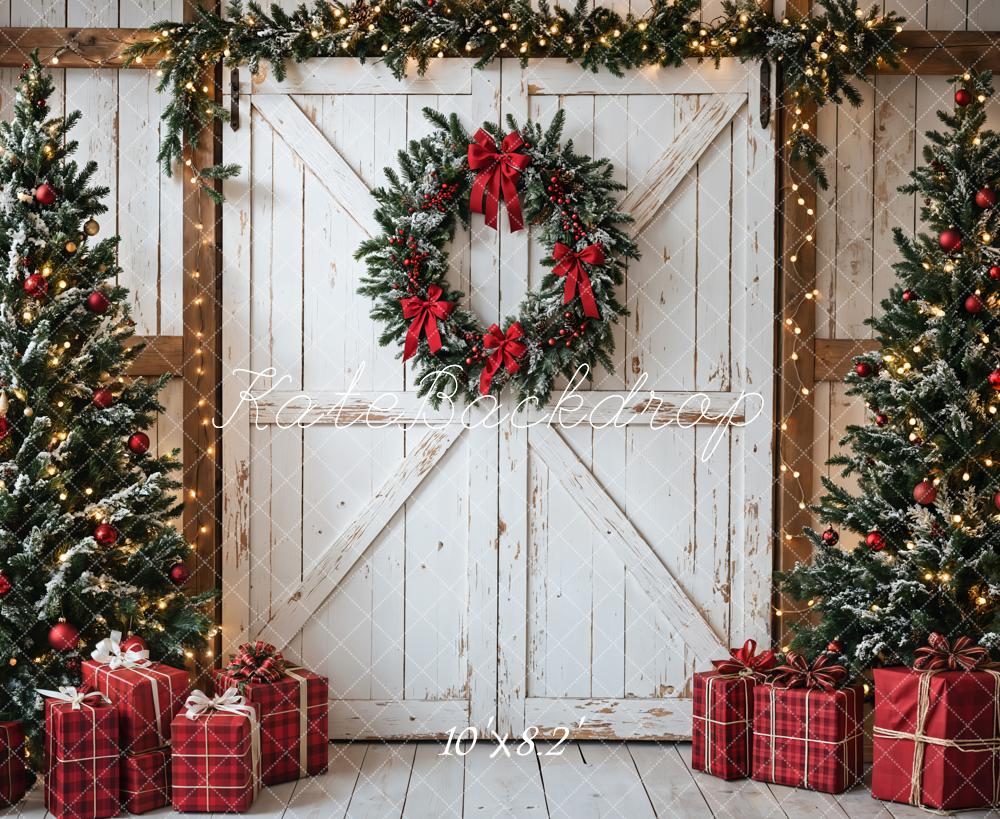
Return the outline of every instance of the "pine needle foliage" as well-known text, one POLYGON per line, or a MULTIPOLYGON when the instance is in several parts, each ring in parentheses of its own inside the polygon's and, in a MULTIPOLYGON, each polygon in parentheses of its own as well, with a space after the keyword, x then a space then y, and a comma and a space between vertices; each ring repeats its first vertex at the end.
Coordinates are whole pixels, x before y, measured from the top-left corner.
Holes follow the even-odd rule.
POLYGON ((985 102, 993 95, 990 74, 954 78, 955 85, 969 92, 970 104, 937 114, 944 128, 928 132, 921 165, 901 192, 918 195, 923 229, 915 236, 896 228, 894 238, 901 258, 894 266, 897 278, 877 317, 869 321, 882 350, 855 359, 856 369, 847 378, 848 394, 865 403, 868 422, 848 428, 841 454, 830 460, 852 484, 823 479, 824 493, 815 511, 821 520, 851 536, 832 544, 833 535, 806 530, 816 549, 811 563, 798 565, 782 580, 789 593, 811 604, 819 619, 798 623, 794 646, 816 653, 835 639, 858 670, 875 664, 909 662, 930 631, 970 636, 995 652, 1000 648, 1000 435, 997 415, 1000 399, 1000 256, 995 238, 1000 230, 1000 206, 977 204, 977 192, 995 190, 1000 178, 1000 133, 985 129, 985 102), (955 251, 941 234, 957 229, 962 246, 955 251))
POLYGON ((41 762, 42 701, 35 689, 80 684, 80 662, 113 629, 143 636, 154 658, 183 667, 186 649, 203 648, 210 621, 205 609, 213 595, 189 595, 169 580, 170 567, 191 557, 190 546, 171 523, 178 513, 177 455, 136 454, 127 444, 131 435, 152 425, 162 408, 156 398, 166 379, 150 382, 125 376, 142 347, 127 345, 134 333, 125 288, 116 284, 118 237, 97 239, 90 220, 106 211, 107 188, 94 183, 97 166, 92 160, 80 165, 71 158, 78 146, 68 135, 80 115, 48 116, 53 82, 34 58, 17 83, 13 120, 0 125, 0 290, 0 405, 6 404, 0 443, 0 635, 0 713, 26 722, 36 752, 30 759, 41 762), (50 628, 63 620, 79 629, 79 643, 68 650, 53 650, 48 641, 50 628), (100 524, 111 524, 118 537, 111 545, 99 543, 95 535, 100 524), (38 297, 25 291, 28 276, 44 276, 45 292, 38 297), (88 310, 87 298, 102 293, 108 302, 105 312, 88 310), (114 402, 105 409, 94 404, 95 391, 110 389, 114 402), (55 202, 47 206, 36 193, 43 183, 55 191, 55 202))

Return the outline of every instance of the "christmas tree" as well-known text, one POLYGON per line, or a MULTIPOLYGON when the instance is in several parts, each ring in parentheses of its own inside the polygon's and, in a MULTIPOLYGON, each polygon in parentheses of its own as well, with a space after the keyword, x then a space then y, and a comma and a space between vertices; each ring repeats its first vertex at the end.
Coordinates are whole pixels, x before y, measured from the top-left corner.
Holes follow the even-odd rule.
POLYGON ((183 666, 186 652, 203 645, 211 623, 204 609, 209 598, 184 594, 190 547, 170 522, 177 514, 176 454, 158 457, 149 452, 148 428, 162 408, 156 400, 166 378, 151 384, 126 375, 140 348, 126 344, 133 333, 125 289, 115 284, 117 238, 96 239, 107 190, 92 183, 97 163, 78 164, 68 158, 78 146, 66 137, 79 118, 79 111, 65 117, 48 115, 53 82, 34 58, 18 80, 13 122, 0 123, 0 255, 6 270, 0 282, 0 668, 4 716, 26 720, 35 743, 41 732, 41 700, 35 689, 80 684, 80 662, 112 629, 144 638, 154 659, 183 666))
POLYGON ((915 237, 894 231, 901 259, 894 267, 898 278, 878 317, 870 321, 882 350, 856 358, 847 393, 865 401, 869 422, 847 429, 845 454, 830 460, 858 482, 854 493, 824 478, 825 493, 815 511, 830 528, 823 532, 806 530, 816 548, 812 563, 798 565, 783 579, 785 588, 819 616, 806 617, 796 627, 795 646, 806 651, 841 651, 856 668, 911 661, 913 650, 935 629, 951 637, 967 635, 990 649, 1000 648, 1000 429, 1000 214, 996 193, 1000 169, 1000 134, 984 129, 986 102, 992 94, 990 74, 956 76, 955 111, 938 113, 944 129, 928 133, 923 161, 901 192, 918 194, 924 230, 915 237))

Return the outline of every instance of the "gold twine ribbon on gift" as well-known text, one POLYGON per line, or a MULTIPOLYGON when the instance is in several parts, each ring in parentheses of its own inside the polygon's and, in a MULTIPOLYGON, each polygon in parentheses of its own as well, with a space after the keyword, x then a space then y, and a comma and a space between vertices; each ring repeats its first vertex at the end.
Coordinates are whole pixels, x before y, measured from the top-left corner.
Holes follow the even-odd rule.
POLYGON ((909 802, 918 807, 921 803, 923 770, 926 747, 932 745, 954 749, 964 752, 990 752, 993 756, 993 805, 1000 803, 1000 778, 997 767, 1000 738, 997 734, 1000 726, 1000 669, 979 667, 974 670, 993 676, 994 684, 994 737, 986 739, 955 740, 929 736, 925 733, 930 707, 929 693, 931 678, 936 674, 947 669, 933 669, 922 671, 918 686, 917 717, 914 733, 879 727, 873 729, 873 736, 888 739, 903 739, 913 741, 915 746, 911 772, 909 802))

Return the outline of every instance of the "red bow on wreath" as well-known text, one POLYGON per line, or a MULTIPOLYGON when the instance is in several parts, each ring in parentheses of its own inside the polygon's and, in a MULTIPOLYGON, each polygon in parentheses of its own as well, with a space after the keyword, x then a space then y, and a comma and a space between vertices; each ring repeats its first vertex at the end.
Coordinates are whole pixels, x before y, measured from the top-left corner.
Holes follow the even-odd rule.
POLYGON ((829 654, 820 654, 811 665, 803 656, 789 651, 785 656, 785 664, 776 668, 773 682, 777 687, 820 689, 831 690, 836 688, 847 678, 847 670, 843 665, 835 664, 829 654))
POLYGON ((585 315, 595 318, 599 318, 599 313, 589 277, 582 264, 595 265, 604 264, 605 255, 601 244, 592 244, 578 252, 560 242, 556 242, 553 251, 553 258, 557 263, 552 272, 557 276, 566 276, 564 291, 564 304, 570 303, 579 289, 580 298, 583 305, 585 315))
POLYGON ((986 648, 975 645, 969 636, 961 636, 952 643, 942 634, 935 632, 928 637, 926 646, 919 648, 915 651, 916 658, 912 667, 919 670, 963 670, 970 671, 988 664, 990 654, 986 648))
POLYGON ((504 137, 499 151, 493 138, 482 129, 478 129, 474 136, 474 142, 468 146, 468 160, 470 169, 479 172, 474 181, 470 197, 471 210, 485 215, 486 224, 497 230, 499 202, 501 195, 506 203, 511 232, 516 232, 524 227, 520 201, 517 194, 516 181, 530 162, 530 157, 515 152, 525 144, 520 134, 514 131, 504 137))
POLYGON ((488 359, 482 371, 480 381, 480 395, 488 395, 493 376, 503 367, 510 373, 516 372, 521 368, 517 360, 526 352, 526 345, 518 339, 523 337, 524 333, 519 323, 514 321, 504 335, 497 324, 493 324, 484 336, 483 342, 486 349, 495 349, 488 359))
POLYGON ((711 662, 719 674, 747 676, 761 676, 776 665, 776 659, 773 651, 769 649, 760 654, 756 654, 756 640, 748 639, 741 648, 730 648, 730 658, 723 660, 715 660, 711 662))
POLYGON ((240 684, 255 682, 275 682, 284 674, 285 666, 285 661, 282 655, 274 645, 260 641, 245 643, 238 648, 236 655, 224 669, 224 673, 232 677, 240 684))
POLYGON ((455 307, 454 303, 440 300, 443 290, 437 285, 430 285, 427 289, 427 300, 414 296, 400 299, 404 318, 412 320, 405 338, 403 361, 411 358, 416 352, 421 332, 425 333, 431 353, 435 353, 443 346, 436 321, 446 319, 455 307))

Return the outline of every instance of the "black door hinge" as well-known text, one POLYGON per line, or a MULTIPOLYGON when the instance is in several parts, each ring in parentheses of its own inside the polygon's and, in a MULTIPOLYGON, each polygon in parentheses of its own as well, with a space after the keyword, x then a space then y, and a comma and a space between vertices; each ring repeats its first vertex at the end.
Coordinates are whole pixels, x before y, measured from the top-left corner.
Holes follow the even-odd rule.
POLYGON ((240 94, 240 88, 238 68, 232 68, 230 76, 230 87, 231 99, 230 122, 231 126, 234 131, 238 130, 240 126, 239 110, 240 94))

